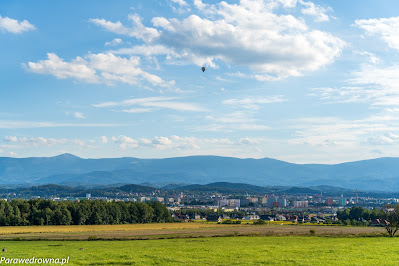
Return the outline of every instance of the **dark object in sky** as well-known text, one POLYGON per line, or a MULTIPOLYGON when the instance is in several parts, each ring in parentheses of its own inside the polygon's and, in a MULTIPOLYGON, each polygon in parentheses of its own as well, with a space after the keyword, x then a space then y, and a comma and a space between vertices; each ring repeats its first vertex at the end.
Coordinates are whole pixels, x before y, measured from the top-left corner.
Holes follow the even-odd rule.
POLYGON ((202 71, 205 72, 206 68, 204 67, 202 67, 202 71))

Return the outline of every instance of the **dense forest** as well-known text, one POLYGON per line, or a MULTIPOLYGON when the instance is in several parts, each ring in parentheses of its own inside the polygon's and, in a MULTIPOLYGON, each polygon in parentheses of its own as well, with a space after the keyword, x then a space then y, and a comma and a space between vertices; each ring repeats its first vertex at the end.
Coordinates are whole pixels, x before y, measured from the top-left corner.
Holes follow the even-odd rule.
POLYGON ((158 202, 149 203, 127 202, 110 202, 98 200, 68 201, 64 201, 60 202, 40 199, 36 200, 28 200, 16 199, 9 202, 2 200, 0 202, 0 226, 39 225, 84 225, 107 224, 142 223, 157 223, 170 222, 172 219, 170 214, 166 207, 158 202))

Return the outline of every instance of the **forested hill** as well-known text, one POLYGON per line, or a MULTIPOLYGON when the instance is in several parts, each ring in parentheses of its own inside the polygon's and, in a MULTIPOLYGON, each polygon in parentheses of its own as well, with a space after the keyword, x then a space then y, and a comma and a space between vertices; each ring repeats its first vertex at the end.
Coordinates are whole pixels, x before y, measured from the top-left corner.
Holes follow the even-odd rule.
POLYGON ((217 182, 244 183, 260 186, 312 186, 323 185, 336 186, 353 189, 395 191, 399 191, 399 158, 382 158, 331 165, 317 164, 295 164, 268 158, 258 159, 241 159, 228 157, 210 156, 194 156, 159 159, 120 158, 100 159, 83 159, 70 154, 64 154, 54 157, 16 158, 0 157, 0 184, 62 184, 75 186, 81 184, 112 184, 116 183, 129 184, 135 184, 148 183, 160 186, 172 183, 201 184, 202 185, 217 182))

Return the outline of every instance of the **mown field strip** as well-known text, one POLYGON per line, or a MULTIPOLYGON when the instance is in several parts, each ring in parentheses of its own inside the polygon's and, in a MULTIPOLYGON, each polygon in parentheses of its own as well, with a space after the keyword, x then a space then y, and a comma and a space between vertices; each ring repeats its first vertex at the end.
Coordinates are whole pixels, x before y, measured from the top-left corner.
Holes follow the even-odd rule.
POLYGON ((266 265, 270 264, 277 265, 396 265, 399 260, 399 242, 397 238, 379 237, 351 237, 283 236, 281 237, 235 237, 151 240, 145 241, 6 241, 1 243, 9 251, 1 255, 10 258, 62 258, 69 257, 69 265, 266 265))

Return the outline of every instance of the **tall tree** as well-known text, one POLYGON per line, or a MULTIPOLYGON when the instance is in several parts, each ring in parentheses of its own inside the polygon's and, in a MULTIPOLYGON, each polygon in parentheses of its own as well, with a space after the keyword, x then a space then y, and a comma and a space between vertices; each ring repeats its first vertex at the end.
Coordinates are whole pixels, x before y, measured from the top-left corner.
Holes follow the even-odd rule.
POLYGON ((399 204, 398 204, 392 209, 388 209, 385 211, 383 216, 387 222, 385 227, 390 237, 393 237, 398 230, 399 228, 399 204))

